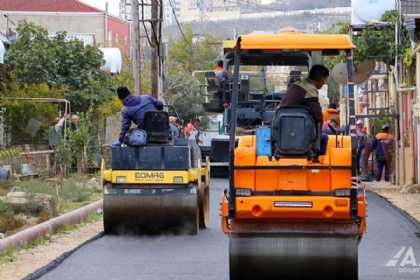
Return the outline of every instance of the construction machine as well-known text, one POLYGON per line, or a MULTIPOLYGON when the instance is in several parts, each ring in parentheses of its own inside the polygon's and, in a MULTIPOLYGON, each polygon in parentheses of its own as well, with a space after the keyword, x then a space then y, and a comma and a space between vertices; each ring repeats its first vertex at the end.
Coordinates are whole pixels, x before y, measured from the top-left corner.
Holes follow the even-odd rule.
POLYGON ((123 234, 158 234, 164 232, 171 232, 179 234, 197 234, 199 228, 206 229, 209 219, 209 161, 203 162, 197 143, 183 138, 175 138, 170 134, 168 112, 146 112, 144 122, 144 130, 147 136, 146 144, 141 146, 117 145, 112 147, 111 160, 108 167, 103 166, 102 170, 104 214, 104 233, 123 234))
MULTIPOLYGON (((229 238, 229 267, 231 280, 264 279, 358 279, 358 245, 365 231, 366 223, 366 205, 364 187, 358 183, 354 168, 354 143, 351 136, 343 134, 324 136, 319 157, 313 158, 310 151, 316 141, 319 130, 312 116, 304 106, 290 107, 268 106, 272 101, 263 98, 259 101, 240 100, 240 87, 241 67, 249 70, 250 66, 263 67, 267 72, 267 77, 276 73, 276 67, 284 67, 288 70, 307 72, 311 67, 315 54, 327 56, 345 53, 348 67, 349 124, 353 124, 355 120, 352 74, 352 51, 354 47, 348 35, 308 34, 293 32, 272 35, 245 35, 238 38, 230 52, 225 54, 226 63, 233 67, 232 85, 229 110, 229 135, 230 175, 229 186, 222 195, 221 212, 222 229, 229 238), (246 133, 237 133, 237 127, 241 127, 241 108, 251 108, 258 121, 252 132, 248 121, 246 133)), ((280 81, 273 78, 268 84, 280 81)), ((274 95, 267 91, 265 96, 274 95)))

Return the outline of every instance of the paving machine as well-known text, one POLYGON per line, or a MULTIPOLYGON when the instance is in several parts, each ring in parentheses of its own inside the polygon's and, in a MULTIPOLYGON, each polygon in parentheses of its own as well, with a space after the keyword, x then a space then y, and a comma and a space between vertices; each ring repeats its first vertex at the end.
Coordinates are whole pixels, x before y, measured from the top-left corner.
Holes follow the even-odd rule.
POLYGON ((336 55, 345 51, 348 68, 349 125, 355 122, 352 76, 352 51, 354 47, 348 35, 305 34, 294 32, 272 35, 246 35, 239 37, 231 53, 225 56, 227 63, 233 67, 233 85, 230 100, 229 114, 230 152, 230 176, 229 187, 222 196, 221 211, 223 231, 229 236, 229 264, 231 280, 264 279, 358 279, 358 244, 364 234, 366 225, 366 204, 364 190, 359 184, 353 167, 355 163, 352 137, 347 135, 323 136, 319 160, 313 160, 310 151, 317 138, 319 131, 311 115, 305 107, 280 107, 273 112, 257 110, 261 112, 260 124, 256 126, 253 133, 237 137, 238 113, 239 80, 242 66, 261 66, 271 73, 276 65, 302 69, 304 73, 311 67, 315 52, 322 55, 336 55))
POLYGON ((199 228, 204 228, 208 225, 209 215, 209 162, 202 162, 200 150, 196 143, 182 138, 170 138, 168 112, 149 112, 145 114, 144 126, 147 136, 147 144, 139 146, 112 146, 112 157, 109 168, 103 168, 102 173, 104 196, 104 230, 106 234, 110 233, 121 234, 127 233, 142 234, 153 234, 170 231, 176 233, 197 234, 199 228))

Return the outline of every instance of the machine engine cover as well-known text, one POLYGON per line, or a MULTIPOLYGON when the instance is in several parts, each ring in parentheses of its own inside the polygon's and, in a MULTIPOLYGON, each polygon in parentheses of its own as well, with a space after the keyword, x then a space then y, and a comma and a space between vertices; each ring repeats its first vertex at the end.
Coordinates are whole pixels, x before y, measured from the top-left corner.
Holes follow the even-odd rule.
POLYGON ((190 147, 186 145, 184 146, 162 145, 147 145, 149 146, 129 147, 112 147, 112 159, 111 166, 113 170, 187 170, 191 168, 191 156, 190 147))
POLYGON ((280 107, 275 113, 272 125, 273 129, 272 140, 274 148, 274 152, 275 156, 284 155, 303 156, 308 154, 316 140, 317 132, 315 123, 309 112, 303 107, 280 107))

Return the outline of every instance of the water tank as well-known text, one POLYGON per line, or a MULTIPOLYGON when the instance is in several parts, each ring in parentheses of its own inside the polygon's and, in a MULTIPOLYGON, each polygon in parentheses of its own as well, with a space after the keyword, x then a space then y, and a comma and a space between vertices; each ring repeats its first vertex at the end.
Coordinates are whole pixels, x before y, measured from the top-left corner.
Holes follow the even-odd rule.
POLYGON ((103 54, 103 55, 105 62, 104 64, 101 68, 101 70, 112 73, 113 74, 118 74, 121 72, 122 68, 122 61, 123 63, 122 55, 120 49, 116 48, 100 48, 100 49, 103 54))
POLYGON ((382 16, 386 11, 395 9, 395 0, 352 0, 352 25, 365 25, 372 21, 376 20, 380 20, 382 16))

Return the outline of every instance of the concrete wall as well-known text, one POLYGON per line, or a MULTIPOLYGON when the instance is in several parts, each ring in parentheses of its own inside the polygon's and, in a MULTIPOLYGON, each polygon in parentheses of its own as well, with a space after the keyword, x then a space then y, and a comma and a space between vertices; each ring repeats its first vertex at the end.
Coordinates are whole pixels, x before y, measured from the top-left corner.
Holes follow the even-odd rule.
MULTIPOLYGON (((22 21, 34 22, 46 28, 50 32, 66 31, 69 33, 89 33, 94 34, 96 43, 101 46, 105 46, 105 41, 106 37, 105 30, 106 26, 105 21, 105 14, 101 13, 65 13, 43 12, 1 12, 1 14, 7 14, 10 20, 16 23, 16 27, 9 22, 9 26, 12 30, 16 28, 18 23, 22 21)), ((7 25, 7 21, 5 17, 1 16, 0 19, 0 31, 6 31, 7 25)))

